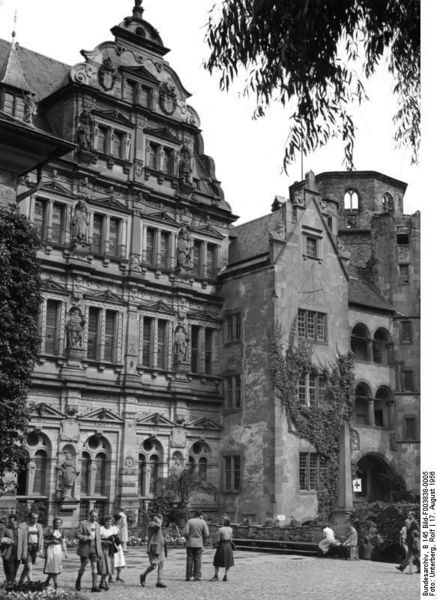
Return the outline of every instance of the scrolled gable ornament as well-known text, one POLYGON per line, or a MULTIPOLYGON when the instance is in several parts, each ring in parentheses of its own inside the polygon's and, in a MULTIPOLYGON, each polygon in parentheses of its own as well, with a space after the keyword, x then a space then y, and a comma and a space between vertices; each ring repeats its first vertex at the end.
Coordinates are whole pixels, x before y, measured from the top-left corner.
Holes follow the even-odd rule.
POLYGON ((175 86, 172 85, 167 82, 161 84, 159 91, 159 105, 161 109, 164 113, 168 115, 172 115, 175 111, 177 106, 177 98, 175 86))
POLYGON ((116 69, 113 65, 112 61, 110 57, 106 57, 99 68, 98 73, 98 80, 101 87, 106 91, 112 90, 115 84, 116 78, 116 69))

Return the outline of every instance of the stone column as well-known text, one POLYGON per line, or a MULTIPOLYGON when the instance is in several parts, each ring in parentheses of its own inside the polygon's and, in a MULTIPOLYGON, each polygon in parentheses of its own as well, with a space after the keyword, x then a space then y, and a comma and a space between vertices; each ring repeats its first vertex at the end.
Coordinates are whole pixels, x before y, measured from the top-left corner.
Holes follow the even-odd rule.
POLYGON ((350 427, 348 423, 343 423, 339 439, 339 470, 338 497, 337 508, 334 512, 333 517, 333 525, 336 530, 337 536, 345 534, 345 525, 353 509, 353 498, 352 477, 351 460, 350 437, 350 427))
POLYGON ((367 410, 367 424, 370 426, 375 426, 374 404, 374 399, 369 397, 368 401, 367 410))
POLYGON ((136 436, 136 411, 125 409, 124 414, 123 439, 121 451, 122 462, 119 469, 119 493, 118 504, 130 510, 138 511, 139 505, 138 474, 138 452, 136 436))

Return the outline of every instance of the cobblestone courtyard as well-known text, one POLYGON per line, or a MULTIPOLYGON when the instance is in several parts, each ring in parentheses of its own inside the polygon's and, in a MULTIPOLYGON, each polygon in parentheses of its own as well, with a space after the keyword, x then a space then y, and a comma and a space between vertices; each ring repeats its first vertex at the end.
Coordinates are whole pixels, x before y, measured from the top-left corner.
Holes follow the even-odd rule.
MULTIPOLYGON (((219 582, 210 582, 213 572, 212 562, 214 550, 206 550, 203 557, 203 579, 199 582, 185 582, 185 549, 170 549, 165 571, 166 590, 155 588, 156 572, 149 575, 144 589, 139 586, 139 575, 146 563, 144 548, 129 549, 126 558, 128 566, 123 573, 124 583, 112 583, 109 591, 100 593, 101 600, 115 600, 121 598, 128 600, 141 600, 146 598, 166 600, 225 600, 244 599, 265 600, 269 599, 326 600, 348 600, 354 597, 363 600, 412 600, 420 598, 420 576, 400 574, 392 564, 366 561, 350 561, 235 551, 235 567, 230 570, 229 582, 222 582, 222 569, 219 582)), ((60 578, 61 587, 73 589, 80 559, 71 550, 69 559, 64 562, 64 571, 60 578)), ((82 591, 90 597, 91 577, 89 569, 84 577, 82 591)), ((42 566, 43 560, 39 558, 34 580, 43 579, 42 566)))

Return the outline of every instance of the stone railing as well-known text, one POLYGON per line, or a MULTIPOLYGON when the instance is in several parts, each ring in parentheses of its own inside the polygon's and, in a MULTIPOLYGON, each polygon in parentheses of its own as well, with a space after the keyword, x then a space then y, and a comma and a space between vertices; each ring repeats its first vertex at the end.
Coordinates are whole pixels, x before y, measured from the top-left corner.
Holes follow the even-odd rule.
MULTIPOLYGON (((318 543, 323 537, 322 526, 310 525, 306 526, 272 527, 257 525, 244 526, 232 524, 233 534, 233 538, 244 539, 249 539, 289 541, 318 543)), ((217 541, 219 525, 213 524, 209 524, 210 535, 213 543, 217 541)))

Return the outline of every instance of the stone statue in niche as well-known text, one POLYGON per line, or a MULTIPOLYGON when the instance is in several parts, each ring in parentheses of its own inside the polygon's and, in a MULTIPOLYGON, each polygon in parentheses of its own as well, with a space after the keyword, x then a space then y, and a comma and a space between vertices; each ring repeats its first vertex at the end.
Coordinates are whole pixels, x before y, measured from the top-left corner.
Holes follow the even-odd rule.
POLYGON ((186 333, 185 329, 182 325, 178 325, 175 330, 174 339, 174 358, 175 362, 185 362, 187 358, 188 337, 186 333))
POLYGON ((72 493, 73 488, 78 472, 73 462, 73 458, 70 452, 66 451, 64 454, 62 462, 59 466, 60 480, 60 485, 63 499, 73 498, 72 493))
POLYGON ((89 219, 87 206, 83 200, 79 200, 76 205, 74 209, 74 214, 71 221, 71 240, 81 242, 87 242, 87 238, 89 219))
POLYGON ((27 92, 24 97, 24 107, 23 122, 33 125, 33 118, 37 113, 37 109, 33 94, 31 92, 27 92))
POLYGON ((189 234, 185 225, 183 225, 180 230, 178 234, 177 243, 177 265, 178 271, 182 272, 191 271, 193 267, 192 265, 191 244, 191 240, 189 234))
POLYGON ((191 161, 191 153, 189 149, 186 145, 183 145, 180 152, 181 159, 179 165, 179 175, 185 182, 190 183, 191 177, 192 168, 191 161))
POLYGON ((79 126, 77 132, 77 142, 79 146, 80 150, 92 151, 93 132, 94 126, 92 117, 89 109, 84 108, 79 116, 79 126))
POLYGON ((69 317, 66 323, 67 347, 70 348, 82 348, 83 342, 83 333, 84 329, 85 321, 79 308, 77 307, 70 308, 69 317))

